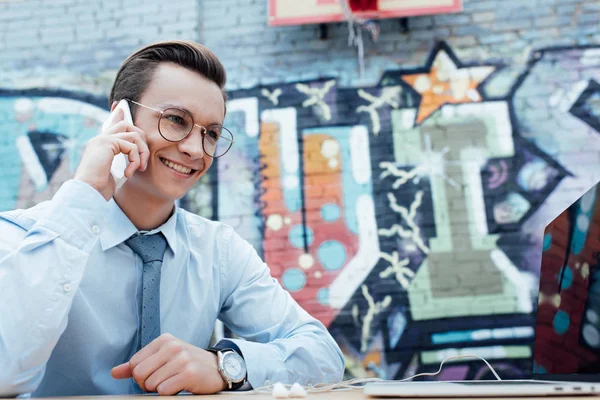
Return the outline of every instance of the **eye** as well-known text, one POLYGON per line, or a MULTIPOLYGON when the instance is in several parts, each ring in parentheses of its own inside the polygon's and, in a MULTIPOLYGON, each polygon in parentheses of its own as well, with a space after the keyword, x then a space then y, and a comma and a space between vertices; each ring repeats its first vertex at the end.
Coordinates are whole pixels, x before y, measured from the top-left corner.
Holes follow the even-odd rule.
POLYGON ((220 135, 220 130, 218 130, 214 128, 208 128, 207 131, 207 136, 215 141, 219 139, 220 135))
POLYGON ((169 120, 169 121, 178 125, 182 125, 180 126, 186 125, 186 120, 181 116, 173 114, 170 114, 165 117, 169 120))

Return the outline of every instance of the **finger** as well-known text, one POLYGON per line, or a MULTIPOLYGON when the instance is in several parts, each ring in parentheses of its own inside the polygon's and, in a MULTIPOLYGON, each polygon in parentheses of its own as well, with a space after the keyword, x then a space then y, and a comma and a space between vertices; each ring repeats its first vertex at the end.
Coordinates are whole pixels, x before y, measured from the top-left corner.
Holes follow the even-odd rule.
POLYGON ((179 373, 179 374, 176 373, 165 380, 158 385, 156 389, 159 395, 174 395, 180 392, 185 389, 185 385, 186 383, 184 374, 179 373))
POLYGON ((141 134, 137 132, 125 132, 119 133, 114 135, 115 137, 129 141, 135 143, 138 147, 138 152, 140 156, 140 170, 146 170, 150 152, 145 138, 145 133, 140 130, 141 134))
POLYGON ((140 350, 135 354, 134 354, 130 360, 130 364, 133 369, 144 360, 154 354, 158 352, 166 342, 165 340, 168 336, 167 334, 163 334, 148 344, 140 350))
POLYGON ((118 148, 116 153, 123 153, 127 155, 129 162, 124 174, 129 179, 138 168, 140 164, 140 158, 138 148, 135 144, 122 139, 118 139, 114 142, 118 148))
POLYGON ((107 128, 103 133, 105 135, 113 135, 120 132, 126 132, 135 131, 136 127, 128 122, 124 120, 122 120, 107 128))
POLYGON ((109 135, 113 135, 117 133, 124 132, 136 132, 140 134, 144 134, 144 131, 132 124, 124 120, 122 120, 106 129, 102 134, 109 135))
POLYGON ((135 140, 135 143, 138 145, 140 157, 140 168, 143 172, 146 170, 149 158, 150 153, 149 148, 147 144, 146 137, 145 133, 141 129, 139 134, 135 140))
POLYGON ((142 161, 142 165, 143 167, 142 171, 146 170, 148 165, 150 154, 150 152, 147 144, 144 140, 143 142, 143 146, 140 155, 142 161))
POLYGON ((177 373, 176 363, 171 360, 173 355, 169 348, 166 346, 160 350, 144 360, 133 370, 133 374, 140 387, 149 392, 155 392, 158 385, 173 375, 177 373))
POLYGON ((112 368, 111 371, 111 376, 115 379, 125 379, 133 377, 129 362, 126 362, 112 368))

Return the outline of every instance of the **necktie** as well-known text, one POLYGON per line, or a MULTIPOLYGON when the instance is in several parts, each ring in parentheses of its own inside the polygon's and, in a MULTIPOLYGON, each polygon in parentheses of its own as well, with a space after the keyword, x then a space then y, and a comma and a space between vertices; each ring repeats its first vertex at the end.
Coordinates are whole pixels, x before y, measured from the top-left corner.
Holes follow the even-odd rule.
POLYGON ((160 286, 161 268, 166 247, 166 240, 162 233, 150 235, 141 235, 133 236, 125 242, 130 248, 142 258, 143 262, 142 285, 142 300, 141 323, 139 328, 141 341, 140 339, 138 351, 160 335, 160 286))

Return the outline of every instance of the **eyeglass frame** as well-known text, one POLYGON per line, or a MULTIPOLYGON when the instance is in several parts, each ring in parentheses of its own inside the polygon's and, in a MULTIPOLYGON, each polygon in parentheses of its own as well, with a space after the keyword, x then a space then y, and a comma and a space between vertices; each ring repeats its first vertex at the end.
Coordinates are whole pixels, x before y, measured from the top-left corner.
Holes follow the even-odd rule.
MULTIPOLYGON (((207 128, 204 126, 195 123, 192 115, 188 111, 175 107, 170 107, 164 110, 159 109, 145 105, 130 99, 124 99, 127 101, 137 105, 151 110, 159 113, 160 115, 157 124, 158 131, 162 138, 167 141, 172 143, 176 143, 180 142, 184 140, 190 135, 193 130, 195 126, 200 128, 200 132, 202 137, 202 148, 205 154, 212 158, 219 158, 223 156, 228 153, 232 146, 235 141, 233 133, 228 129, 221 125, 220 126, 221 128, 226 130, 231 136, 230 144, 227 150, 222 154, 216 157, 210 154, 205 150, 204 141, 207 134, 207 128), (171 140, 165 137, 162 133, 160 129, 160 122, 163 115, 168 109, 174 109, 182 111, 190 115, 192 119, 192 126, 189 132, 182 138, 178 140, 171 140)), ((230 141, 226 138, 223 138, 220 136, 217 141, 221 139, 230 141)))

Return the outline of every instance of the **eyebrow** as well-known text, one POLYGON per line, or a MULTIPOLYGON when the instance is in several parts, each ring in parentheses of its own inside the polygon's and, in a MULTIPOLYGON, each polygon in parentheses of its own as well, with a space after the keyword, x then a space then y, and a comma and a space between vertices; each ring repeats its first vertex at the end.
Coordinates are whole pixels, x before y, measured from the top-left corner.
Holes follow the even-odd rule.
MULTIPOLYGON (((194 113, 193 113, 188 109, 180 104, 170 103, 160 103, 155 107, 163 110, 163 113, 166 109, 171 108, 177 108, 187 112, 194 117, 194 113)), ((223 124, 218 122, 213 122, 209 124, 207 124, 207 126, 211 126, 216 125, 223 126, 223 124)))

